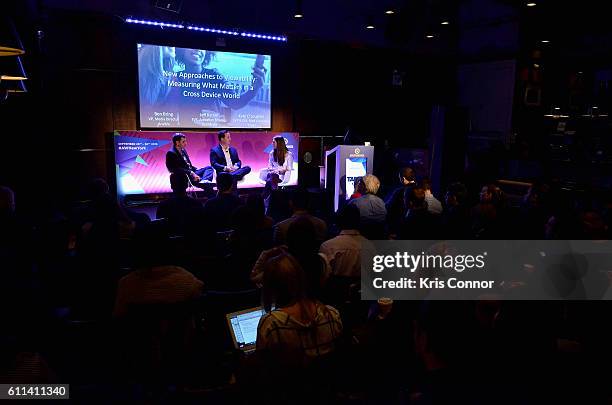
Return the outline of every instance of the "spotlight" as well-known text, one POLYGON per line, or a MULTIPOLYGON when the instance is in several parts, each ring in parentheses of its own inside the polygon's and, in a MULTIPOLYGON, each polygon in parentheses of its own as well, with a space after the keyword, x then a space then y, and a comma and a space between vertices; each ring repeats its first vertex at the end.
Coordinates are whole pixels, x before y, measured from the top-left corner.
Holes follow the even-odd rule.
POLYGON ((365 28, 369 30, 371 30, 375 29, 374 20, 373 16, 369 15, 367 19, 365 28))
POLYGON ((541 40, 541 43, 550 43, 550 41, 548 40, 541 40))
POLYGON ((302 4, 302 0, 296 0, 296 6, 294 16, 294 18, 298 19, 303 18, 302 4))
POLYGON ((389 9, 385 11, 385 14, 390 15, 394 14, 395 12, 393 11, 395 10, 389 9))
POLYGON ((429 39, 433 39, 434 37, 434 35, 430 34, 426 35, 426 38, 429 39))
POLYGON ((449 21, 443 21, 442 20, 441 25, 449 25, 449 21))
POLYGON ((529 2, 525 5, 528 7, 533 7, 537 5, 537 3, 533 2, 529 2))

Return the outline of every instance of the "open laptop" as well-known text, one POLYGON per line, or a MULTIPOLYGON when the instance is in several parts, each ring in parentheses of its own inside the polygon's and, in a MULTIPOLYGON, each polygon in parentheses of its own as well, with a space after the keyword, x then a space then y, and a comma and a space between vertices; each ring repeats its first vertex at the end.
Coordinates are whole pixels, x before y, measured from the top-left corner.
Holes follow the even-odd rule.
POLYGON ((264 309, 261 307, 256 307, 228 314, 226 316, 228 324, 235 348, 244 352, 245 353, 249 353, 255 351, 258 324, 260 319, 265 313, 264 309))

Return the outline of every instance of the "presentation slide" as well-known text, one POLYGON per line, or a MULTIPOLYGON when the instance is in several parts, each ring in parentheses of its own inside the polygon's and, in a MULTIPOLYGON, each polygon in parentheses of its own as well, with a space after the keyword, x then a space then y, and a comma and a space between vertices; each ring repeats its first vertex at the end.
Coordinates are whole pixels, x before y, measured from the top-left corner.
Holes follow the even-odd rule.
MULTIPOLYGON (((114 131, 114 142, 117 186, 119 195, 129 195, 163 193, 171 192, 169 174, 165 164, 167 151, 172 150, 172 136, 178 132, 172 131, 159 132, 155 131, 114 131)), ((298 153, 299 137, 298 133, 284 132, 231 132, 231 146, 236 149, 243 166, 250 166, 251 172, 238 182, 238 188, 253 188, 265 186, 265 181, 261 180, 260 173, 268 167, 270 154, 273 150, 272 139, 276 136, 284 136, 288 151, 292 154, 293 162, 289 177, 283 183, 288 186, 297 185, 298 179, 298 153)), ((210 165, 210 149, 218 145, 217 132, 180 132, 186 136, 187 144, 186 149, 193 165, 199 169, 210 165)))
POLYGON ((242 128, 265 129, 271 127, 271 55, 265 55, 215 51, 144 44, 137 44, 139 84, 140 122, 141 128, 242 128))

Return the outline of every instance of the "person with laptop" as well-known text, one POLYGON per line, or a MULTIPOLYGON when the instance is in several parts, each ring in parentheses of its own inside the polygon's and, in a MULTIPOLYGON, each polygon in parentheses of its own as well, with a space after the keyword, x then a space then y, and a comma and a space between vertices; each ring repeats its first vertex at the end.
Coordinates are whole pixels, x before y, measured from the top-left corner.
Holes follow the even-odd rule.
POLYGON ((292 368, 304 368, 326 357, 334 352, 342 333, 342 324, 339 312, 334 308, 323 304, 310 296, 306 274, 296 259, 286 252, 270 259, 267 263, 264 272, 264 283, 262 293, 263 304, 266 314, 260 319, 257 333, 256 350, 269 366, 276 365, 292 368))
MULTIPOLYGON (((338 377, 333 366, 335 356, 342 334, 343 328, 339 312, 335 308, 323 304, 311 296, 308 286, 308 280, 300 263, 290 253, 282 252, 278 255, 270 258, 265 265, 262 294, 263 314, 258 324, 253 356, 249 356, 243 368, 244 375, 238 378, 240 384, 244 384, 247 391, 257 392, 257 403, 274 404, 299 403, 318 403, 331 392, 330 385, 338 377)), ((249 325, 252 318, 259 315, 255 309, 236 315, 245 318, 242 323, 249 325)), ((250 335, 246 326, 244 335, 250 335)))
POLYGON ((258 397, 254 403, 276 404, 297 403, 317 403, 331 392, 329 386, 337 376, 333 367, 334 354, 340 341, 343 328, 339 312, 335 308, 323 304, 313 297, 313 291, 309 287, 308 278, 298 260, 283 249, 277 249, 277 254, 269 257, 263 265, 264 269, 262 296, 263 307, 252 308, 226 315, 235 348, 246 355, 241 357, 242 365, 237 381, 245 392, 254 392, 258 397))

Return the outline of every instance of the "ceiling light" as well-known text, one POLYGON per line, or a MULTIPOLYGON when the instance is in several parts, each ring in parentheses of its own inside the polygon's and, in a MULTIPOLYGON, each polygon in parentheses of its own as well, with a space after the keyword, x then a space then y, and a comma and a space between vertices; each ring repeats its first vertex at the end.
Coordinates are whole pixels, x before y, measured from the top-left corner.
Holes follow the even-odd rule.
POLYGON ((449 25, 449 21, 443 21, 442 20, 441 25, 449 25))
POLYGON ((296 5, 294 14, 294 18, 298 19, 303 17, 302 0, 296 0, 296 5))
POLYGON ((365 28, 369 30, 371 30, 375 29, 374 18, 372 15, 369 15, 366 20, 366 23, 365 28))
POLYGON ((393 11, 395 10, 389 9, 385 11, 385 14, 390 15, 394 14, 395 12, 393 11))
POLYGON ((550 43, 550 41, 548 40, 541 40, 541 43, 550 43))
POLYGON ((430 34, 426 35, 426 38, 429 39, 433 39, 434 37, 434 35, 430 34))
POLYGON ((538 4, 534 2, 530 2, 526 4, 528 8, 529 7, 533 7, 537 5, 538 4))

